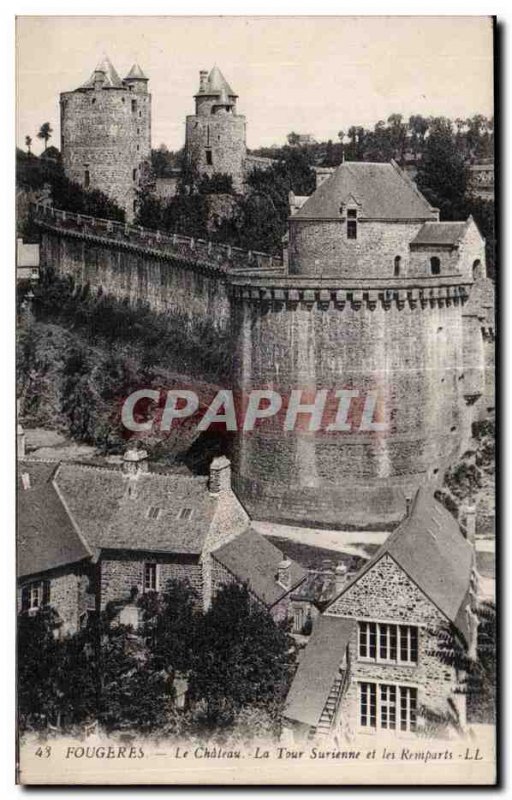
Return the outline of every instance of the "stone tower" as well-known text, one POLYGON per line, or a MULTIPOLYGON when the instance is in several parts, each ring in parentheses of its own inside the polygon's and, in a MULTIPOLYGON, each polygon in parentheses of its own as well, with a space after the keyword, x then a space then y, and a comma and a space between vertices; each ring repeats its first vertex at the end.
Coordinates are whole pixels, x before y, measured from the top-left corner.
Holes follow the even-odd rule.
POLYGON ((215 172, 232 175, 234 191, 242 192, 244 177, 244 161, 246 153, 246 118, 236 113, 237 96, 225 79, 218 67, 214 66, 209 74, 205 71, 200 71, 200 82, 198 92, 195 96, 196 113, 186 117, 186 151, 189 162, 195 166, 200 175, 212 176, 215 172))
POLYGON ((74 91, 65 92, 60 95, 61 120, 61 148, 63 164, 66 175, 86 188, 101 190, 125 210, 128 221, 133 218, 136 208, 137 192, 150 160, 151 150, 151 96, 148 92, 148 79, 136 63, 122 81, 109 59, 104 58, 95 69, 88 81, 74 91))
POLYGON ((464 222, 438 222, 438 214, 396 164, 344 163, 329 177, 289 220, 289 259, 282 272, 247 272, 232 279, 232 328, 235 345, 234 388, 242 399, 252 390, 274 390, 283 398, 283 411, 293 390, 300 390, 300 402, 308 407, 286 431, 282 414, 262 421, 251 432, 239 432, 233 455, 235 489, 252 517, 342 528, 392 528, 406 515, 407 501, 420 485, 441 480, 444 471, 467 446, 471 422, 477 418, 479 404, 486 401, 484 331, 491 301, 485 276, 485 244, 472 218, 464 222), (335 425, 337 411, 342 412, 336 429, 328 430, 325 423, 315 430, 309 413, 321 399, 320 390, 328 392, 322 418, 335 425))

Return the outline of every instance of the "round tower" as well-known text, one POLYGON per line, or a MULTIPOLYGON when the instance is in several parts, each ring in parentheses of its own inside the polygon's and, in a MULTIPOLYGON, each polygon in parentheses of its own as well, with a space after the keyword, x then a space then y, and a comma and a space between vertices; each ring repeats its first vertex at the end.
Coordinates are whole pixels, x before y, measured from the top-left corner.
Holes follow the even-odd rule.
POLYGON ((289 220, 290 260, 282 272, 241 274, 232 278, 233 334, 235 342, 234 381, 242 406, 253 389, 277 392, 282 400, 281 412, 262 419, 252 429, 238 433, 233 455, 235 489, 252 517, 345 529, 391 529, 406 515, 407 501, 424 482, 436 482, 466 446, 476 403, 483 391, 478 325, 463 315, 475 282, 471 267, 478 259, 484 263, 484 243, 473 222, 440 223, 435 211, 395 164, 342 164, 289 220))
POLYGON ((86 189, 98 189, 110 197, 125 211, 128 220, 132 219, 136 209, 137 193, 151 157, 151 96, 148 92, 148 79, 137 64, 133 65, 126 78, 122 81, 109 60, 105 58, 98 65, 87 82, 77 89, 60 95, 61 120, 61 148, 63 165, 67 177, 80 184, 86 189))
POLYGON ((232 177, 234 191, 242 192, 244 177, 244 162, 246 154, 246 118, 236 113, 237 96, 225 79, 218 67, 214 66, 209 74, 205 70, 200 71, 200 80, 199 89, 195 97, 196 114, 186 117, 186 151, 189 161, 196 169, 200 175, 227 174, 232 177))

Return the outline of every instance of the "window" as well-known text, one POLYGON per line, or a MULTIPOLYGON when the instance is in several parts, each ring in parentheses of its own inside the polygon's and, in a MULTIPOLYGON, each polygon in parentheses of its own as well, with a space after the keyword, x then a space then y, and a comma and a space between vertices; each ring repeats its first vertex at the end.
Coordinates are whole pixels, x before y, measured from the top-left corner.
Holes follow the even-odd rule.
POLYGON ((90 173, 88 169, 86 169, 84 173, 84 186, 86 189, 90 187, 90 173))
POLYGON ((473 262, 472 272, 473 276, 473 280, 476 280, 482 277, 481 261, 478 259, 473 262))
POLYGON ((137 169, 135 168, 133 168, 132 173, 132 177, 133 181, 136 181, 137 177, 137 169))
POLYGON ((418 629, 413 626, 388 624, 390 623, 359 622, 359 658, 367 660, 411 664, 416 664, 418 660, 418 629))
POLYGON ((91 101, 91 104, 95 104, 96 102, 96 98, 93 97, 91 101))
POLYGON ((206 127, 206 140, 207 148, 210 144, 210 127, 208 124, 206 127))
POLYGON ((397 277, 400 275, 401 260, 401 256, 396 256, 394 260, 394 276, 397 277))
POLYGON ((357 239, 357 209, 347 209, 347 239, 357 239))
POLYGON ((50 580, 41 581, 33 582, 24 586, 22 589, 22 611, 34 611, 50 603, 50 580))
POLYGON ((417 689, 413 687, 399 686, 391 684, 360 683, 360 724, 362 728, 376 730, 386 730, 415 731, 417 718, 417 689))
POLYGON ((193 511, 191 508, 185 507, 179 511, 178 515, 178 519, 183 520, 188 520, 191 518, 193 511))
POLYGON ((206 164, 208 165, 212 165, 213 161, 212 160, 212 151, 210 150, 206 150, 206 164))
POLYGON ((434 256, 435 257, 431 257, 430 261, 431 273, 433 275, 439 275, 440 273, 441 265, 440 260, 439 258, 434 256))
POLYGON ((136 112, 137 108, 137 101, 134 99, 132 99, 131 102, 131 108, 132 112, 136 112))
POLYGON ((304 608, 300 607, 299 608, 295 608, 294 613, 294 630, 299 633, 302 631, 305 621, 304 608))
POLYGON ((152 562, 146 562, 144 565, 144 581, 143 586, 144 592, 158 591, 158 571, 157 564, 152 562))
POLYGON ((148 519, 157 519, 160 515, 161 511, 160 507, 151 506, 148 510, 148 511, 147 515, 148 519))

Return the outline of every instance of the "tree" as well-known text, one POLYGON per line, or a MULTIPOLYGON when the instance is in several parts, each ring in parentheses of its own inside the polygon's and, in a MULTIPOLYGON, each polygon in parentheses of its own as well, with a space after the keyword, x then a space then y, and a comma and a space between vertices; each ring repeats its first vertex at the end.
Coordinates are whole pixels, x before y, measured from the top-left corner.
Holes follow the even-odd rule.
POLYGON ((286 138, 289 145, 292 146, 296 146, 299 144, 300 140, 300 135, 295 132, 292 131, 292 132, 288 134, 286 138))
POLYGON ((438 118, 430 121, 430 134, 427 140, 422 160, 419 166, 416 180, 419 188, 425 195, 431 204, 440 209, 441 219, 448 220, 460 219, 464 214, 464 207, 468 182, 468 172, 462 155, 455 142, 452 132, 450 121, 443 118, 438 118))
POLYGON ((31 149, 32 139, 28 134, 25 138, 25 144, 27 148, 27 151, 28 155, 31 155, 31 149))
POLYGON ((179 672, 188 673, 192 665, 199 615, 198 607, 199 597, 190 584, 170 579, 162 595, 152 594, 143 595, 139 602, 144 614, 144 635, 151 651, 155 669, 164 670, 172 676, 179 672))
POLYGON ((44 141, 44 149, 46 150, 48 142, 52 135, 53 131, 49 122, 45 122, 41 127, 37 135, 38 138, 44 141))
POLYGON ((210 726, 232 724, 236 714, 245 708, 280 708, 286 695, 291 675, 292 659, 289 638, 285 631, 276 625, 269 612, 252 599, 247 587, 233 584, 221 589, 214 599, 210 608, 202 618, 198 627, 196 651, 197 655, 190 678, 190 694, 193 699, 204 703, 206 710, 206 723, 210 726))

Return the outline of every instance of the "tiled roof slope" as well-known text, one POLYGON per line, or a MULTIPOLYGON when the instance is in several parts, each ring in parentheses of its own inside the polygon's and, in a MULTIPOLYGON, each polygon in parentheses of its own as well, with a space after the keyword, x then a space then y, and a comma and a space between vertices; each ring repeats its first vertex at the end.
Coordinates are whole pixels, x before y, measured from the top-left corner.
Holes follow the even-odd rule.
POLYGON ((67 564, 74 563, 90 556, 90 552, 76 531, 51 481, 56 468, 55 464, 21 461, 19 467, 17 502, 17 572, 20 577, 41 572, 67 564), (24 488, 21 475, 28 475, 29 488, 24 488))
POLYGON ((330 606, 367 572, 385 554, 390 555, 408 576, 431 601, 459 630, 467 640, 468 632, 464 610, 467 600, 474 561, 473 547, 463 536, 457 521, 447 509, 438 502, 427 488, 423 487, 417 493, 410 516, 403 521, 364 568, 343 589, 325 611, 328 615, 330 606))
POLYGON ((419 231, 415 238, 411 242, 411 246, 418 245, 442 245, 453 246, 457 245, 463 236, 467 228, 467 222, 426 222, 419 231))
POLYGON ((131 68, 125 79, 148 80, 147 76, 144 73, 138 63, 134 63, 131 68))
POLYGON ((413 219, 424 220, 437 218, 437 212, 429 204, 406 174, 394 163, 343 162, 330 177, 323 182, 300 209, 293 215, 293 220, 302 219, 340 219, 340 205, 353 199, 360 209, 360 217, 370 219, 413 219))
POLYGON ((147 473, 140 474, 137 478, 128 478, 119 470, 67 463, 61 463, 55 479, 71 513, 91 546, 109 549, 128 549, 197 554, 201 552, 217 503, 217 498, 207 491, 207 478, 180 475, 147 473), (179 518, 180 513, 185 507, 193 510, 189 518, 179 518))
MULTIPOLYGON (((278 583, 276 579, 279 564, 283 558, 282 552, 263 536, 255 531, 249 529, 213 552, 212 556, 241 581, 247 581, 255 595, 268 606, 272 606, 289 591, 278 583)), ((300 565, 292 561, 289 569, 291 577, 290 589, 295 587, 305 578, 307 571, 300 565)))
POLYGON ((296 673, 286 700, 283 712, 284 716, 311 726, 317 725, 342 661, 353 630, 356 624, 355 620, 331 616, 321 616, 315 622, 312 634, 296 673))

